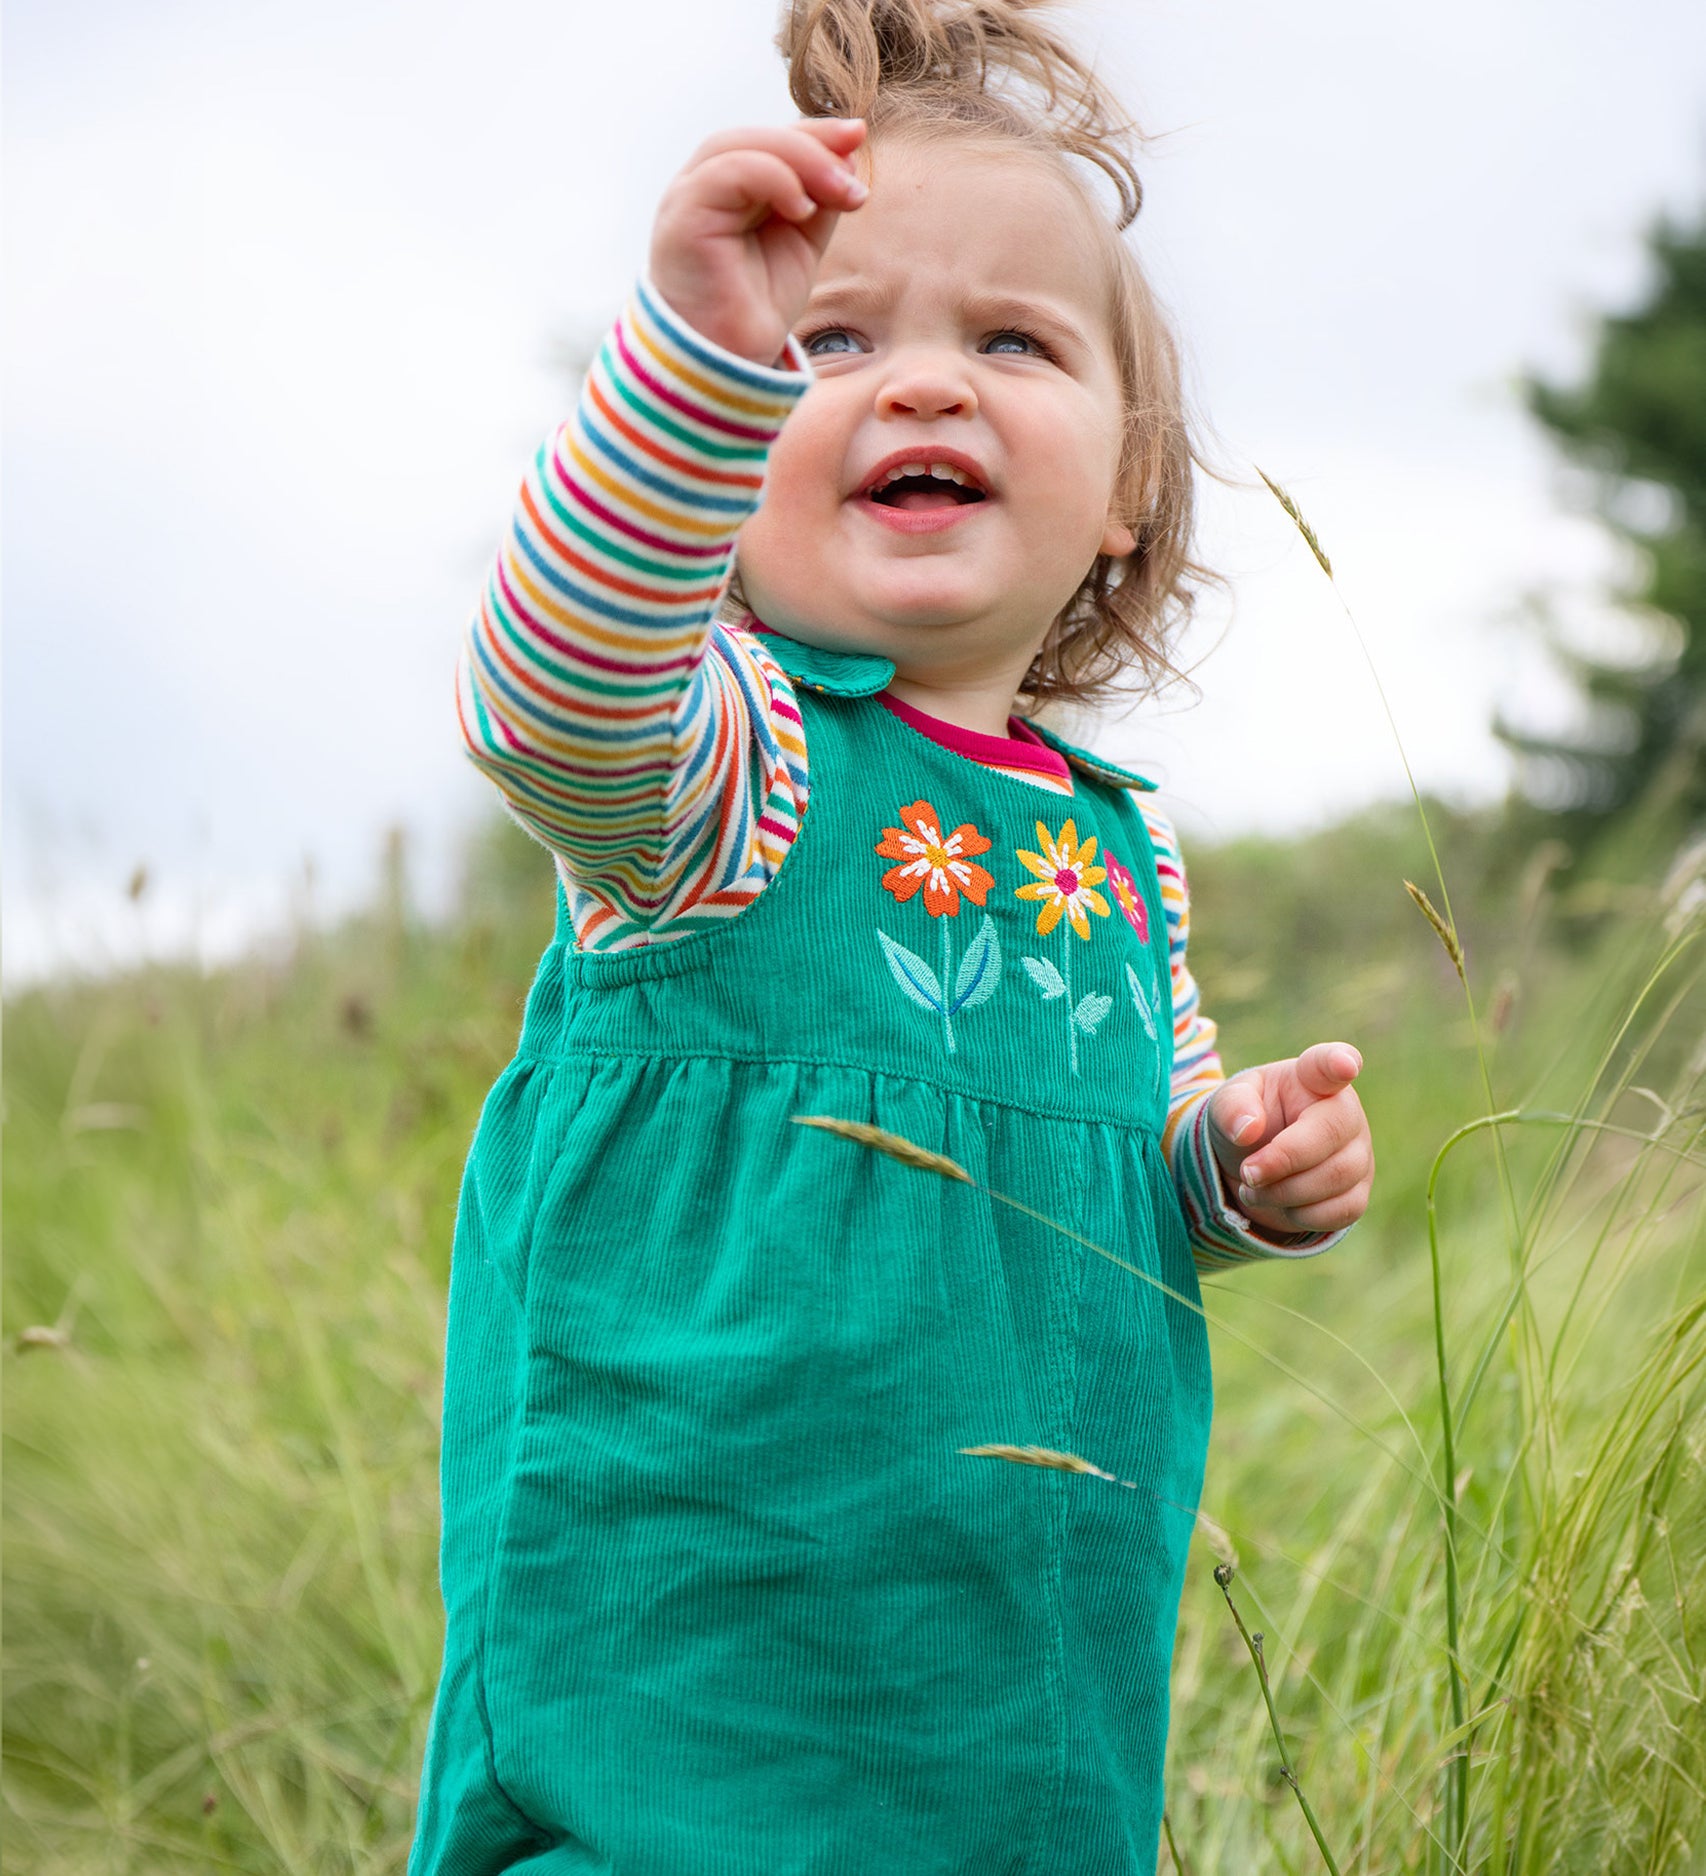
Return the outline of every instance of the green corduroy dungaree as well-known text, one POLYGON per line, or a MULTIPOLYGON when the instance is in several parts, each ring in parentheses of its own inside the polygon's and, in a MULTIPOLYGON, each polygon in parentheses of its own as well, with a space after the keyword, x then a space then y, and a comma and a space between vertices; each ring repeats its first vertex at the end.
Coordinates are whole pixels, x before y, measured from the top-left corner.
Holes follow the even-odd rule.
POLYGON ((443 1437, 444 1665, 427 1753, 412 1876, 514 1871, 656 1876, 1149 1876, 1155 1865, 1175 1621, 1211 1418, 1207 1339, 1192 1308, 978 1189, 1012 1195, 1195 1302, 1199 1290, 1162 1146, 1172 1058, 1167 934, 1148 835, 1122 775, 1072 749, 1074 799, 989 770, 917 733, 875 700, 892 667, 768 638, 799 686, 811 770, 811 798, 793 853, 749 910, 700 936, 606 955, 579 953, 563 913, 530 996, 518 1053, 487 1099, 465 1176, 453 1255, 443 1437), (886 881, 923 805, 990 877, 983 890, 901 896, 886 881), (979 1185, 951 1181, 793 1121, 802 1114, 869 1122, 958 1161, 979 1185), (990 1442, 1074 1452, 1136 1488, 960 1452, 990 1442), (1082 889, 1098 867, 1104 914, 1087 901, 1040 933, 1051 890, 1082 889), (1019 856, 1066 838, 1079 863, 1053 886, 1019 856))

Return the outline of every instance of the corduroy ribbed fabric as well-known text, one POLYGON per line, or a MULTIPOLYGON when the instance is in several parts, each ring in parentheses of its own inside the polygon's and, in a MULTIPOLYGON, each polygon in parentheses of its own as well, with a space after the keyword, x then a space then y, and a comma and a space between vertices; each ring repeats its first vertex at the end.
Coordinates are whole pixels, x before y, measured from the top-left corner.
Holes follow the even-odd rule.
POLYGON ((1053 797, 934 743, 877 702, 881 664, 773 641, 800 690, 814 783, 799 839, 775 881, 738 920, 666 946, 581 954, 563 915, 530 996, 519 1051, 486 1102, 466 1173, 453 1255, 443 1443, 444 1665, 425 1766, 412 1876, 603 1872, 611 1876, 1149 1876, 1155 1868, 1174 1628, 1211 1418, 1206 1336, 1191 1307, 984 1193, 793 1122, 818 1114, 874 1124, 940 1153, 1194 1302, 1199 1290, 1162 1147, 1170 1073, 1167 930, 1145 825, 1118 774, 1073 750, 1075 798, 1053 797), (1071 1451, 1136 1487, 961 1453, 989 1442, 1071 1451))

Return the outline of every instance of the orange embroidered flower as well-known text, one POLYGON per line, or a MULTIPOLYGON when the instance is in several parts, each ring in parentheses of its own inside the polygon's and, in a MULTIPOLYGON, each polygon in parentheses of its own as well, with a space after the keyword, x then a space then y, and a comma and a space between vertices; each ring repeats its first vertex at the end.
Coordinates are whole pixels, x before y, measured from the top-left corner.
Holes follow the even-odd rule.
POLYGON ((1110 850, 1104 850, 1111 888, 1127 920, 1142 941, 1147 942, 1149 926, 1147 906, 1130 872, 1116 858, 1110 850))
POLYGON ((1069 818, 1058 836, 1051 835, 1042 822, 1035 824, 1042 855, 1020 849, 1016 856, 1037 879, 1016 889, 1016 897, 1044 902, 1036 922, 1039 935, 1050 933, 1064 913, 1076 935, 1086 940, 1090 934, 1087 910, 1105 918, 1111 912, 1107 899, 1093 889, 1108 877, 1104 868, 1093 864, 1097 842, 1093 836, 1080 845, 1074 821, 1069 818))
POLYGON ((926 910, 931 917, 958 916, 961 893, 981 907, 994 882, 993 875, 971 858, 989 850, 991 842, 967 823, 944 835, 941 819, 928 801, 919 800, 899 810, 903 828, 885 828, 883 841, 874 848, 877 855, 900 862, 886 872, 881 883, 900 903, 908 901, 923 887, 926 910))

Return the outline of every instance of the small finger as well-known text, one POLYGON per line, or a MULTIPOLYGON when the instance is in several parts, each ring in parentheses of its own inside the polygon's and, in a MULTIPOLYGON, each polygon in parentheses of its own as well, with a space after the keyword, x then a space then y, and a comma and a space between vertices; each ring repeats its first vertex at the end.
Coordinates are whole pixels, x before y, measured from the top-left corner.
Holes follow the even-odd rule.
POLYGON ((1365 1184, 1359 1184, 1348 1192, 1315 1204, 1286 1209, 1287 1229, 1312 1233, 1329 1233, 1343 1229, 1357 1222, 1363 1215, 1367 1206, 1369 1187, 1365 1184))
MULTIPOLYGON (((741 128, 717 133, 700 146, 684 173, 693 174, 719 158, 749 153, 764 153, 788 165, 802 189, 821 206, 838 208, 863 202, 869 190, 851 164, 851 146, 844 156, 803 123, 794 126, 741 128)), ((842 120, 808 120, 825 125, 842 120)))
POLYGON ((846 155, 865 142, 868 126, 864 118, 801 118, 796 126, 808 134, 816 137, 828 147, 846 155))
POLYGON ((1361 1054, 1350 1045, 1338 1041, 1313 1045, 1302 1052, 1296 1060, 1297 1080, 1307 1092, 1322 1097, 1330 1096, 1351 1083, 1362 1070, 1361 1054))
POLYGON ((1335 1198, 1351 1190, 1364 1180, 1372 1169, 1365 1141, 1360 1138, 1349 1143, 1319 1163, 1303 1169, 1277 1182, 1254 1187, 1240 1184, 1238 1201, 1247 1208, 1252 1205, 1293 1210, 1335 1198))
POLYGON ((1250 1146, 1259 1138, 1265 1119, 1262 1085, 1258 1071, 1249 1071, 1226 1082, 1210 1100, 1209 1122, 1224 1138, 1235 1146, 1250 1146))
POLYGON ((747 217, 756 209, 766 209, 790 221, 805 222, 820 212, 819 205, 801 184, 797 171, 782 159, 762 151, 744 150, 720 153, 694 173, 695 198, 704 209, 747 217))
POLYGON ((1349 1090, 1342 1090, 1340 1095, 1312 1103, 1302 1114, 1238 1167, 1239 1182, 1264 1189, 1325 1160, 1367 1129, 1360 1104, 1349 1090))

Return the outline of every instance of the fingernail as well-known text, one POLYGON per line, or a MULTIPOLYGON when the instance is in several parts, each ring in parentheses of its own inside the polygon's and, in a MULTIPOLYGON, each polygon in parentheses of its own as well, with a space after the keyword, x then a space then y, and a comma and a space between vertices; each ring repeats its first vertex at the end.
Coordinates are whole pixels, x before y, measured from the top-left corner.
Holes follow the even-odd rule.
POLYGON ((1246 1115, 1233 1130, 1230 1136, 1234 1143, 1241 1143, 1244 1139, 1248 1138, 1257 1125, 1256 1116, 1246 1115))
POLYGON ((862 203, 868 196, 869 192, 868 186, 857 176, 849 175, 845 185, 845 193, 848 200, 856 204, 862 203))
POLYGON ((1254 1187, 1261 1185, 1267 1177, 1267 1169, 1253 1161, 1247 1161, 1240 1169, 1240 1178, 1247 1186, 1254 1187))
POLYGON ((1242 1184, 1237 1191, 1240 1205, 1247 1209, 1255 1207, 1259 1202, 1259 1195, 1250 1187, 1242 1184))
POLYGON ((1347 1060, 1349 1064, 1348 1072, 1353 1076, 1360 1073, 1363 1065, 1361 1056, 1357 1051, 1347 1046, 1340 1053, 1342 1066, 1347 1060))

